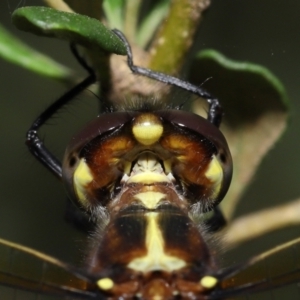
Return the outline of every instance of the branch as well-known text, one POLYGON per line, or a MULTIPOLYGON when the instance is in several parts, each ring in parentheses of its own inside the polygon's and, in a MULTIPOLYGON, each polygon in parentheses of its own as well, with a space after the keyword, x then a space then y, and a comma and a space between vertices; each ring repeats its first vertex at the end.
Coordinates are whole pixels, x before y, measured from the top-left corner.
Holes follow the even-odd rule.
POLYGON ((148 66, 151 69, 173 75, 175 75, 179 72, 186 57, 186 55, 192 44, 195 33, 201 19, 203 11, 209 6, 211 0, 173 0, 170 9, 169 13, 154 40, 149 50, 150 54, 152 56, 148 66))
POLYGON ((287 204, 278 206, 253 213, 247 215, 236 219, 226 229, 225 238, 225 242, 229 247, 233 247, 240 243, 244 242, 251 239, 258 237, 275 230, 290 226, 300 225, 300 198, 294 201, 287 204))

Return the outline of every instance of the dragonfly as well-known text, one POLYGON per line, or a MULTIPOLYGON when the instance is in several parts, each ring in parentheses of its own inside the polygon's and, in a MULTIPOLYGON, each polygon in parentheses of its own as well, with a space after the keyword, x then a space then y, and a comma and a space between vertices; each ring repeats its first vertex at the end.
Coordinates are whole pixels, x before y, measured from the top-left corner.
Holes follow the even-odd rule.
POLYGON ((105 111, 73 137, 61 162, 49 151, 38 135, 39 128, 60 109, 96 81, 96 75, 73 47, 71 51, 90 75, 47 108, 34 122, 27 134, 27 144, 32 154, 49 170, 62 181, 76 206, 87 213, 95 225, 95 232, 87 257, 85 267, 78 267, 24 246, 1 239, 0 244, 7 251, 8 265, 6 270, 1 270, 1 284, 39 293, 43 293, 63 298, 88 299, 227 299, 300 281, 300 267, 297 263, 300 239, 296 239, 253 257, 242 263, 224 268, 219 267, 213 251, 206 240, 206 230, 195 220, 197 215, 214 209, 217 216, 217 206, 229 189, 232 172, 232 160, 226 139, 218 128, 222 120, 223 112, 219 101, 203 89, 174 77, 134 65, 130 44, 119 30, 114 32, 123 41, 127 48, 128 67, 132 72, 179 88, 206 99, 209 108, 206 118, 184 111, 179 107, 167 107, 147 99, 138 102, 135 106, 107 107, 105 111), (249 281, 249 274, 253 268, 289 252, 294 262, 294 269, 270 274, 266 277, 265 271, 256 275, 254 281, 249 281), (16 274, 13 270, 15 256, 21 254, 41 262, 41 273, 38 279, 22 274, 16 274))

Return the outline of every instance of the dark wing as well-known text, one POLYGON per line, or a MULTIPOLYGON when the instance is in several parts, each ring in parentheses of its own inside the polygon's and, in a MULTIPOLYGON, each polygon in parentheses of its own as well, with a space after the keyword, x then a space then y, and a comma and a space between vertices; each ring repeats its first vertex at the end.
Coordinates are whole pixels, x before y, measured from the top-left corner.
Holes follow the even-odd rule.
POLYGON ((258 292, 277 288, 282 286, 291 284, 296 282, 300 282, 300 237, 289 242, 285 243, 270 250, 253 257, 244 263, 239 265, 222 270, 216 276, 220 281, 220 287, 215 290, 209 295, 208 299, 226 299, 233 296, 258 292))
POLYGON ((37 294, 41 293, 56 296, 63 298, 82 299, 88 300, 97 298, 96 293, 88 290, 89 284, 89 280, 81 270, 59 260, 30 248, 1 239, 0 240, 0 285, 33 292, 37 294))

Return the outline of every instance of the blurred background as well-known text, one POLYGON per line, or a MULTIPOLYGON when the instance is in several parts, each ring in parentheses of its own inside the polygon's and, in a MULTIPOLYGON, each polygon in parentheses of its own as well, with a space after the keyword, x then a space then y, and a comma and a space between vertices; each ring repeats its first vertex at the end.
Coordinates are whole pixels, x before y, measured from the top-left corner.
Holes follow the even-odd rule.
MULTIPOLYGON (((287 131, 271 152, 268 154, 238 207, 237 215, 257 210, 292 200, 300 196, 299 172, 300 168, 300 143, 299 139, 300 131, 300 63, 299 59, 300 49, 300 1, 290 0, 254 0, 250 1, 230 0, 214 0, 201 25, 198 36, 198 49, 214 48, 232 59, 257 63, 269 68, 283 83, 288 93, 291 103, 291 120, 287 131)), ((1 79, 0 83, 1 107, 0 129, 2 142, 0 159, 1 173, 0 187, 1 191, 0 206, 0 237, 32 247, 70 262, 79 260, 85 244, 85 236, 75 230, 63 220, 66 196, 62 185, 29 154, 24 144, 26 131, 34 119, 54 100, 67 89, 62 85, 0 60, 1 79)), ((83 95, 74 104, 64 110, 56 117, 42 134, 47 144, 60 158, 71 136, 85 123, 97 115, 96 101, 90 98, 85 101, 83 95)), ((1 7, 1 22, 10 31, 32 46, 76 70, 82 72, 69 51, 68 43, 52 39, 42 38, 20 32, 14 28, 10 21, 11 13, 20 6, 40 5, 41 1, 3 0, 1 7)), ((234 258, 238 261, 237 252, 241 255, 241 259, 299 235, 300 227, 285 229, 248 243, 247 246, 234 250, 234 258)), ((272 295, 272 299, 280 299, 280 296, 272 295)))

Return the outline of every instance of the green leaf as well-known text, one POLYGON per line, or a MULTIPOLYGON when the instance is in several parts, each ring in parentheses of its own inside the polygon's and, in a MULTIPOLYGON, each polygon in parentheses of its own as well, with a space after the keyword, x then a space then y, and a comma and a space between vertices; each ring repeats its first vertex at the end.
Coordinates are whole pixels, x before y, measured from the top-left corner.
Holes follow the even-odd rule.
POLYGON ((21 30, 30 32, 41 36, 54 37, 74 42, 90 49, 99 49, 111 53, 126 55, 126 49, 124 45, 118 37, 97 20, 83 15, 72 13, 58 11, 54 9, 42 7, 24 7, 16 10, 12 15, 12 19, 15 26, 21 30))
MULTIPOLYGON (((247 186, 264 155, 269 151, 284 131, 287 121, 288 99, 284 88, 278 79, 268 70, 264 67, 246 62, 235 62, 226 58, 219 53, 213 50, 206 50, 199 53, 192 65, 190 80, 197 84, 203 84, 203 87, 217 97, 224 108, 225 114, 223 123, 221 129, 229 143, 229 146, 232 153, 234 166, 234 173, 231 187, 223 203, 223 208, 227 219, 231 217, 241 195, 247 186)), ((201 109, 198 102, 195 108, 197 113, 200 113, 201 109)))
POLYGON ((66 80, 70 79, 71 75, 71 71, 62 65, 61 65, 50 58, 36 51, 28 46, 5 30, 1 25, 0 28, 0 56, 4 59, 24 68, 40 74, 41 75, 54 78, 60 80, 66 80))
POLYGON ((199 0, 182 0, 180 1, 171 1, 168 14, 151 43, 149 50, 150 55, 150 59, 147 67, 151 69, 172 75, 176 75, 181 69, 185 61, 193 40, 204 10, 209 6, 210 1, 201 1, 201 5, 199 5, 199 0))

